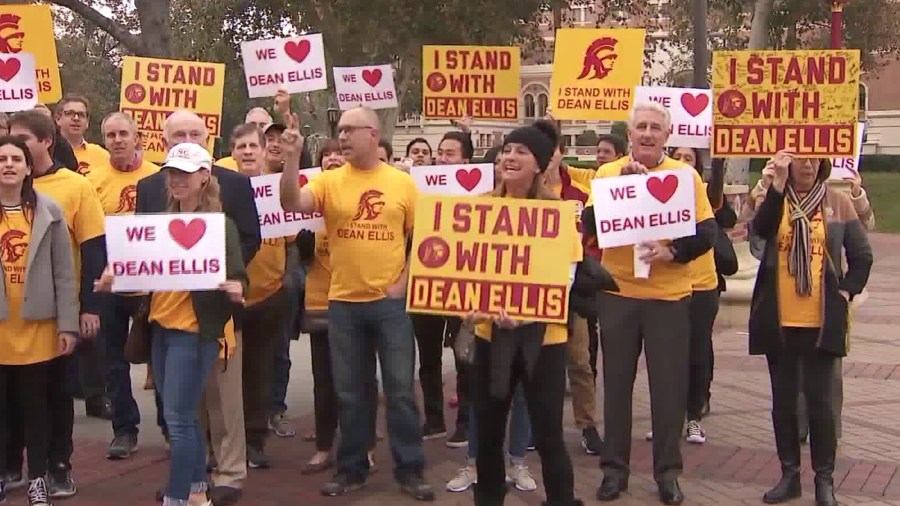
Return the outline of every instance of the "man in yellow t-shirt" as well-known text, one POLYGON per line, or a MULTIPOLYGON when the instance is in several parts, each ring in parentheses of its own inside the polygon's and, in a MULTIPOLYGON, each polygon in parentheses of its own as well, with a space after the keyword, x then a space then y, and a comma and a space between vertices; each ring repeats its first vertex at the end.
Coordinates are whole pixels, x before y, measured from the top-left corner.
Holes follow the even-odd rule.
POLYGON ((337 476, 322 488, 323 495, 338 496, 356 489, 366 481, 369 470, 367 454, 370 438, 368 429, 371 410, 366 386, 375 383, 376 350, 381 364, 392 448, 396 466, 395 476, 405 493, 419 500, 434 500, 434 491, 424 480, 424 460, 422 433, 414 396, 414 367, 415 345, 412 326, 405 309, 405 299, 408 271, 407 256, 418 192, 412 176, 378 160, 379 122, 374 110, 356 108, 344 112, 338 124, 339 140, 347 161, 342 167, 325 172, 301 189, 297 183, 302 139, 296 130, 288 130, 283 135, 286 162, 281 185, 282 206, 287 211, 310 213, 322 211, 330 247, 333 270, 329 292, 329 331, 335 387, 339 397, 341 441, 337 454, 337 476))
MULTIPOLYGON (((269 125, 273 123, 273 118, 263 107, 255 107, 246 113, 244 124, 252 124, 263 131, 269 125)), ((234 146, 232 141, 232 152, 230 156, 222 158, 216 161, 215 165, 234 171, 239 171, 241 164, 237 155, 233 152, 234 146)))
POLYGON ((80 95, 68 94, 57 104, 54 118, 61 134, 71 145, 78 161, 78 173, 86 175, 96 167, 108 162, 110 155, 103 147, 86 141, 84 135, 90 125, 90 105, 86 97, 80 95))
MULTIPOLYGON (((655 241, 643 245, 640 260, 650 265, 649 277, 635 276, 636 247, 628 246, 604 249, 601 263, 614 278, 620 289, 618 293, 601 294, 599 313, 603 351, 605 450, 601 461, 604 477, 597 498, 602 501, 614 500, 627 488, 632 430, 631 405, 638 358, 643 347, 650 377, 654 462, 654 476, 657 482, 660 501, 665 504, 679 504, 685 499, 677 481, 683 467, 680 444, 686 411, 690 336, 689 307, 692 288, 692 277, 689 263, 711 249, 715 238, 715 224, 712 210, 698 174, 693 170, 696 200, 696 235, 669 241, 655 241)), ((629 121, 629 138, 632 148, 631 155, 599 167, 597 178, 684 168, 684 164, 665 156, 664 147, 668 138, 671 118, 667 109, 653 102, 636 103, 629 121)), ((590 207, 585 213, 585 225, 593 225, 595 211, 590 207)), ((588 232, 597 234, 594 226, 588 232)))
MULTIPOLYGON (((129 331, 129 323, 137 313, 141 301, 140 297, 117 294, 105 294, 101 312, 101 341, 104 345, 106 364, 106 390, 111 399, 113 408, 112 425, 114 437, 107 450, 107 457, 114 460, 128 459, 137 448, 137 438, 140 421, 140 411, 132 393, 129 362, 125 358, 125 345, 129 331)), ((86 177, 99 195, 105 214, 109 216, 133 214, 135 210, 138 181, 159 171, 159 167, 142 159, 137 150, 140 143, 137 125, 131 117, 120 112, 113 112, 103 119, 101 130, 105 145, 111 155, 109 161, 93 167, 86 177)))

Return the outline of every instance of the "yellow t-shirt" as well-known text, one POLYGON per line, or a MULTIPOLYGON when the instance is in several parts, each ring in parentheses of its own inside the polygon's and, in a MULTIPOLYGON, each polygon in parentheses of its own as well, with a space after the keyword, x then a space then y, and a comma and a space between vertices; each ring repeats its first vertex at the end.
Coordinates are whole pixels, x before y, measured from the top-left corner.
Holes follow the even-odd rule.
MULTIPOLYGON (((651 266, 649 278, 645 279, 634 278, 634 245, 603 249, 601 263, 614 278, 621 290, 616 294, 627 298, 665 300, 679 300, 692 294, 693 284, 690 265, 673 262, 656 263, 651 266)), ((697 223, 713 218, 713 212, 707 197, 699 174, 693 171, 696 199, 695 215, 697 223)), ((600 167, 597 173, 598 178, 620 176, 622 167, 631 161, 630 155, 600 167)), ((665 156, 659 165, 649 170, 656 171, 686 168, 684 163, 665 156)))
POLYGON ((593 169, 570 167, 566 166, 566 171, 573 181, 587 189, 587 193, 590 194, 591 182, 596 176, 597 170, 593 169))
POLYGON ((136 191, 137 183, 142 179, 154 174, 159 171, 159 166, 144 160, 136 170, 126 172, 117 170, 108 162, 93 168, 86 178, 91 182, 99 197, 106 216, 134 214, 136 203, 136 191))
POLYGON ((277 292, 282 288, 286 265, 286 238, 274 238, 270 239, 263 239, 260 248, 247 267, 247 274, 250 282, 245 305, 252 306, 258 304, 277 292))
POLYGON ((73 146, 74 153, 78 162, 78 173, 85 176, 98 167, 109 162, 110 155, 107 150, 97 144, 89 143, 85 141, 82 145, 77 147, 73 146))
MULTIPOLYGON (((149 320, 167 329, 176 330, 193 333, 199 333, 199 324, 194 311, 190 292, 154 292, 151 297, 149 320)), ((233 319, 229 319, 224 328, 223 336, 219 340, 221 348, 219 358, 226 358, 226 348, 228 359, 232 356, 236 348, 236 340, 234 332, 233 319)))
POLYGON ((59 340, 55 320, 25 320, 21 318, 24 302, 25 274, 32 229, 31 222, 20 209, 5 209, 0 224, 0 263, 3 267, 5 291, 7 301, 8 319, 0 321, 0 365, 25 365, 49 361, 59 356, 59 340))
MULTIPOLYGON (((714 250, 711 249, 693 261, 689 263, 694 291, 708 291, 718 289, 718 279, 715 262, 714 250)), ((698 199, 703 198, 708 200, 708 196, 707 191, 708 183, 703 183, 703 190, 702 195, 697 196, 698 199)))
POLYGON ((306 310, 317 311, 323 311, 328 309, 329 288, 331 281, 331 269, 329 245, 327 234, 321 230, 316 233, 315 255, 313 264, 308 272, 306 280, 305 304, 306 310))
POLYGON ((823 320, 822 281, 825 258, 826 236, 825 224, 820 210, 812 217, 810 234, 812 269, 812 296, 802 296, 797 294, 794 276, 789 273, 788 262, 793 235, 793 229, 790 224, 791 204, 786 200, 778 236, 778 297, 781 325, 785 327, 820 328, 823 320))
POLYGON ((332 265, 340 267, 332 272, 329 300, 353 302, 365 302, 383 299, 387 288, 397 282, 407 263, 406 244, 412 232, 418 190, 411 176, 385 163, 372 170, 359 170, 348 163, 336 169, 324 172, 306 186, 315 196, 316 210, 323 213, 326 229, 330 242, 332 265))
POLYGON ((233 157, 229 156, 215 161, 215 165, 237 172, 239 170, 237 161, 233 157))

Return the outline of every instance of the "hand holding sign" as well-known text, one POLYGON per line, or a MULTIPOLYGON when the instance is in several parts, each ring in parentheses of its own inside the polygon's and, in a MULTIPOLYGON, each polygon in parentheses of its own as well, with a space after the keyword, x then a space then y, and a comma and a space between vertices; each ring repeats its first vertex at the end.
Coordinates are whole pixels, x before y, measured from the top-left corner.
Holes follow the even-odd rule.
POLYGON ((857 198, 861 195, 862 191, 862 181, 861 174, 857 171, 851 171, 852 175, 844 178, 851 186, 851 196, 857 198))
POLYGON ((641 261, 649 264, 663 262, 670 262, 674 260, 674 254, 673 249, 659 241, 643 242, 640 245, 643 251, 639 258, 641 261))
POLYGON ((633 161, 624 165, 621 170, 621 175, 645 174, 649 173, 647 167, 640 163, 635 161, 633 161))
POLYGON ((790 165, 794 156, 791 152, 783 150, 778 152, 772 162, 772 168, 774 172, 773 183, 776 190, 783 192, 789 176, 790 165))
POLYGON ((231 301, 236 304, 244 304, 243 289, 243 285, 240 281, 228 280, 219 285, 219 290, 224 291, 231 301))

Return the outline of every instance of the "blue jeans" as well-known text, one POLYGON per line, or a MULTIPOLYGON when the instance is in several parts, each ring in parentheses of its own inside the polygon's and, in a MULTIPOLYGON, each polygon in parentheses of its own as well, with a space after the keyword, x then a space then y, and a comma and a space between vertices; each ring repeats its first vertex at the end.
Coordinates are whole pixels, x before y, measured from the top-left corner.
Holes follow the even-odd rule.
POLYGON ((285 287, 287 301, 286 305, 287 309, 284 321, 284 331, 276 346, 275 351, 271 384, 272 406, 272 413, 282 413, 287 412, 286 397, 290 376, 291 363, 290 354, 290 342, 298 337, 299 329, 297 324, 304 301, 303 297, 307 270, 306 266, 299 266, 291 274, 291 281, 285 287))
POLYGON ((112 425, 115 436, 136 435, 141 420, 139 408, 133 396, 129 363, 125 357, 124 350, 129 331, 129 321, 139 308, 143 297, 128 297, 116 294, 112 294, 107 297, 101 315, 101 331, 105 345, 107 370, 106 375, 106 390, 113 407, 113 416, 112 425))
POLYGON ((380 362, 383 390, 387 401, 386 412, 391 449, 395 460, 395 478, 402 483, 413 476, 421 476, 424 466, 421 419, 415 402, 414 383, 415 356, 416 348, 411 321, 405 311, 405 299, 383 299, 375 301, 360 303, 333 301, 329 303, 329 336, 335 388, 339 402, 339 420, 341 438, 337 453, 338 472, 346 474, 353 480, 363 480, 367 477, 369 466, 367 455, 371 442, 370 426, 373 409, 367 385, 376 383, 376 351, 380 362))
POLYGON ((170 449, 170 470, 168 487, 166 495, 170 499, 187 500, 191 492, 201 492, 206 490, 206 449, 199 425, 198 414, 201 398, 208 378, 218 356, 219 344, 215 341, 201 341, 197 334, 167 329, 154 325, 152 339, 152 363, 155 385, 162 399, 165 419, 169 431, 170 449))
MULTIPOLYGON (((513 396, 510 414, 508 441, 508 452, 511 464, 524 464, 528 445, 531 439, 531 424, 526 404, 523 387, 520 383, 516 388, 513 396)), ((478 451, 477 424, 473 406, 470 410, 468 454, 468 465, 474 465, 476 460, 478 451)))

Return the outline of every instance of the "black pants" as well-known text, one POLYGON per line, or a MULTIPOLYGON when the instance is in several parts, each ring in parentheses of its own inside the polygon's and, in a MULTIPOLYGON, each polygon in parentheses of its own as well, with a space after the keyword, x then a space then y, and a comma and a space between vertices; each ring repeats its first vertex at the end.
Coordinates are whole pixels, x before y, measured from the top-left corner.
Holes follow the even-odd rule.
POLYGON ((711 381, 712 362, 711 364, 713 327, 719 308, 719 292, 717 288, 709 291, 695 291, 692 295, 690 305, 690 353, 687 407, 687 419, 693 421, 701 421, 703 408, 708 398, 711 381))
MULTIPOLYGON (((335 435, 338 424, 338 402, 333 380, 331 354, 327 331, 310 333, 311 356, 314 384, 314 400, 316 445, 317 451, 328 452, 333 448, 335 435)), ((370 431, 371 437, 370 448, 374 449, 376 442, 376 428, 378 397, 378 390, 377 385, 373 384, 370 391, 371 413, 370 419, 371 423, 370 431)))
POLYGON ((809 420, 811 457, 813 469, 819 478, 829 478, 833 474, 836 446, 835 422, 832 407, 832 379, 838 358, 814 348, 820 329, 783 328, 784 347, 780 352, 767 355, 772 393, 772 416, 778 455, 785 472, 799 471, 800 459, 800 442, 798 425, 797 406, 801 377, 799 373, 802 366, 802 388, 805 395, 809 420))
POLYGON ((527 378, 524 361, 520 352, 513 362, 508 393, 504 399, 495 399, 489 394, 492 378, 490 342, 476 337, 476 351, 474 369, 475 414, 478 428, 478 452, 476 461, 478 477, 475 499, 476 505, 501 504, 505 493, 505 465, 504 446, 502 442, 506 440, 506 428, 512 397, 517 384, 521 381, 532 426, 533 439, 541 460, 544 485, 547 495, 547 504, 572 504, 574 500, 574 474, 572 464, 563 439, 563 413, 568 355, 566 344, 543 346, 534 368, 532 380, 527 378))
POLYGON ((600 296, 600 320, 603 368, 605 443, 601 459, 601 467, 605 476, 629 477, 630 470, 633 388, 637 370, 637 362, 643 346, 645 354, 649 379, 653 438, 654 478, 659 481, 676 479, 681 473, 683 464, 680 446, 686 408, 688 374, 690 325, 689 312, 690 297, 675 301, 633 299, 605 293, 600 296))
POLYGON ((129 324, 142 302, 142 297, 135 297, 112 294, 107 297, 101 317, 101 329, 102 339, 105 344, 105 358, 107 366, 106 377, 106 390, 113 406, 113 428, 115 436, 120 436, 138 433, 138 427, 141 421, 139 408, 134 398, 132 389, 129 363, 125 358, 124 352, 129 330, 129 324))
POLYGON ((590 360, 595 382, 598 372, 597 364, 598 366, 599 338, 599 323, 597 318, 587 320, 588 327, 590 360))
POLYGON ((5 459, 0 465, 0 470, 21 471, 21 449, 18 450, 17 464, 6 461, 10 452, 12 430, 8 423, 10 419, 18 420, 19 429, 23 430, 22 437, 27 448, 29 479, 35 479, 47 475, 50 446, 50 430, 49 426, 51 415, 47 393, 49 386, 49 362, 17 366, 0 365, 0 411, 4 412, 4 416, 0 416, 0 458, 5 459), (24 419, 28 421, 22 428, 24 419), (14 403, 9 402, 14 399, 14 403))
POLYGON ((275 354, 275 348, 282 336, 286 304, 285 293, 280 290, 265 300, 242 311, 243 328, 242 379, 243 400, 246 440, 248 446, 255 448, 262 449, 269 434, 268 421, 271 405, 272 358, 275 354))
MULTIPOLYGON (((38 396, 42 391, 50 414, 45 424, 41 424, 49 442, 47 461, 51 469, 65 468, 71 469, 71 457, 73 452, 74 400, 67 384, 68 362, 72 357, 62 356, 46 363, 47 381, 45 387, 30 389, 33 396, 38 396)), ((7 388, 7 403, 10 407, 9 412, 3 414, 9 427, 9 438, 7 447, 5 468, 9 471, 17 471, 22 469, 23 461, 23 452, 27 444, 27 437, 26 425, 30 427, 33 422, 30 418, 26 421, 20 416, 24 409, 17 394, 11 395, 7 388)))
MULTIPOLYGON (((442 316, 410 314, 419 351, 419 379, 423 394, 423 408, 426 426, 443 428, 446 426, 443 408, 444 401, 443 388, 442 358, 445 339, 445 335, 456 336, 462 321, 457 318, 446 319, 442 316)), ((467 427, 470 405, 470 384, 467 368, 456 359, 458 410, 456 423, 458 427, 467 427)))

